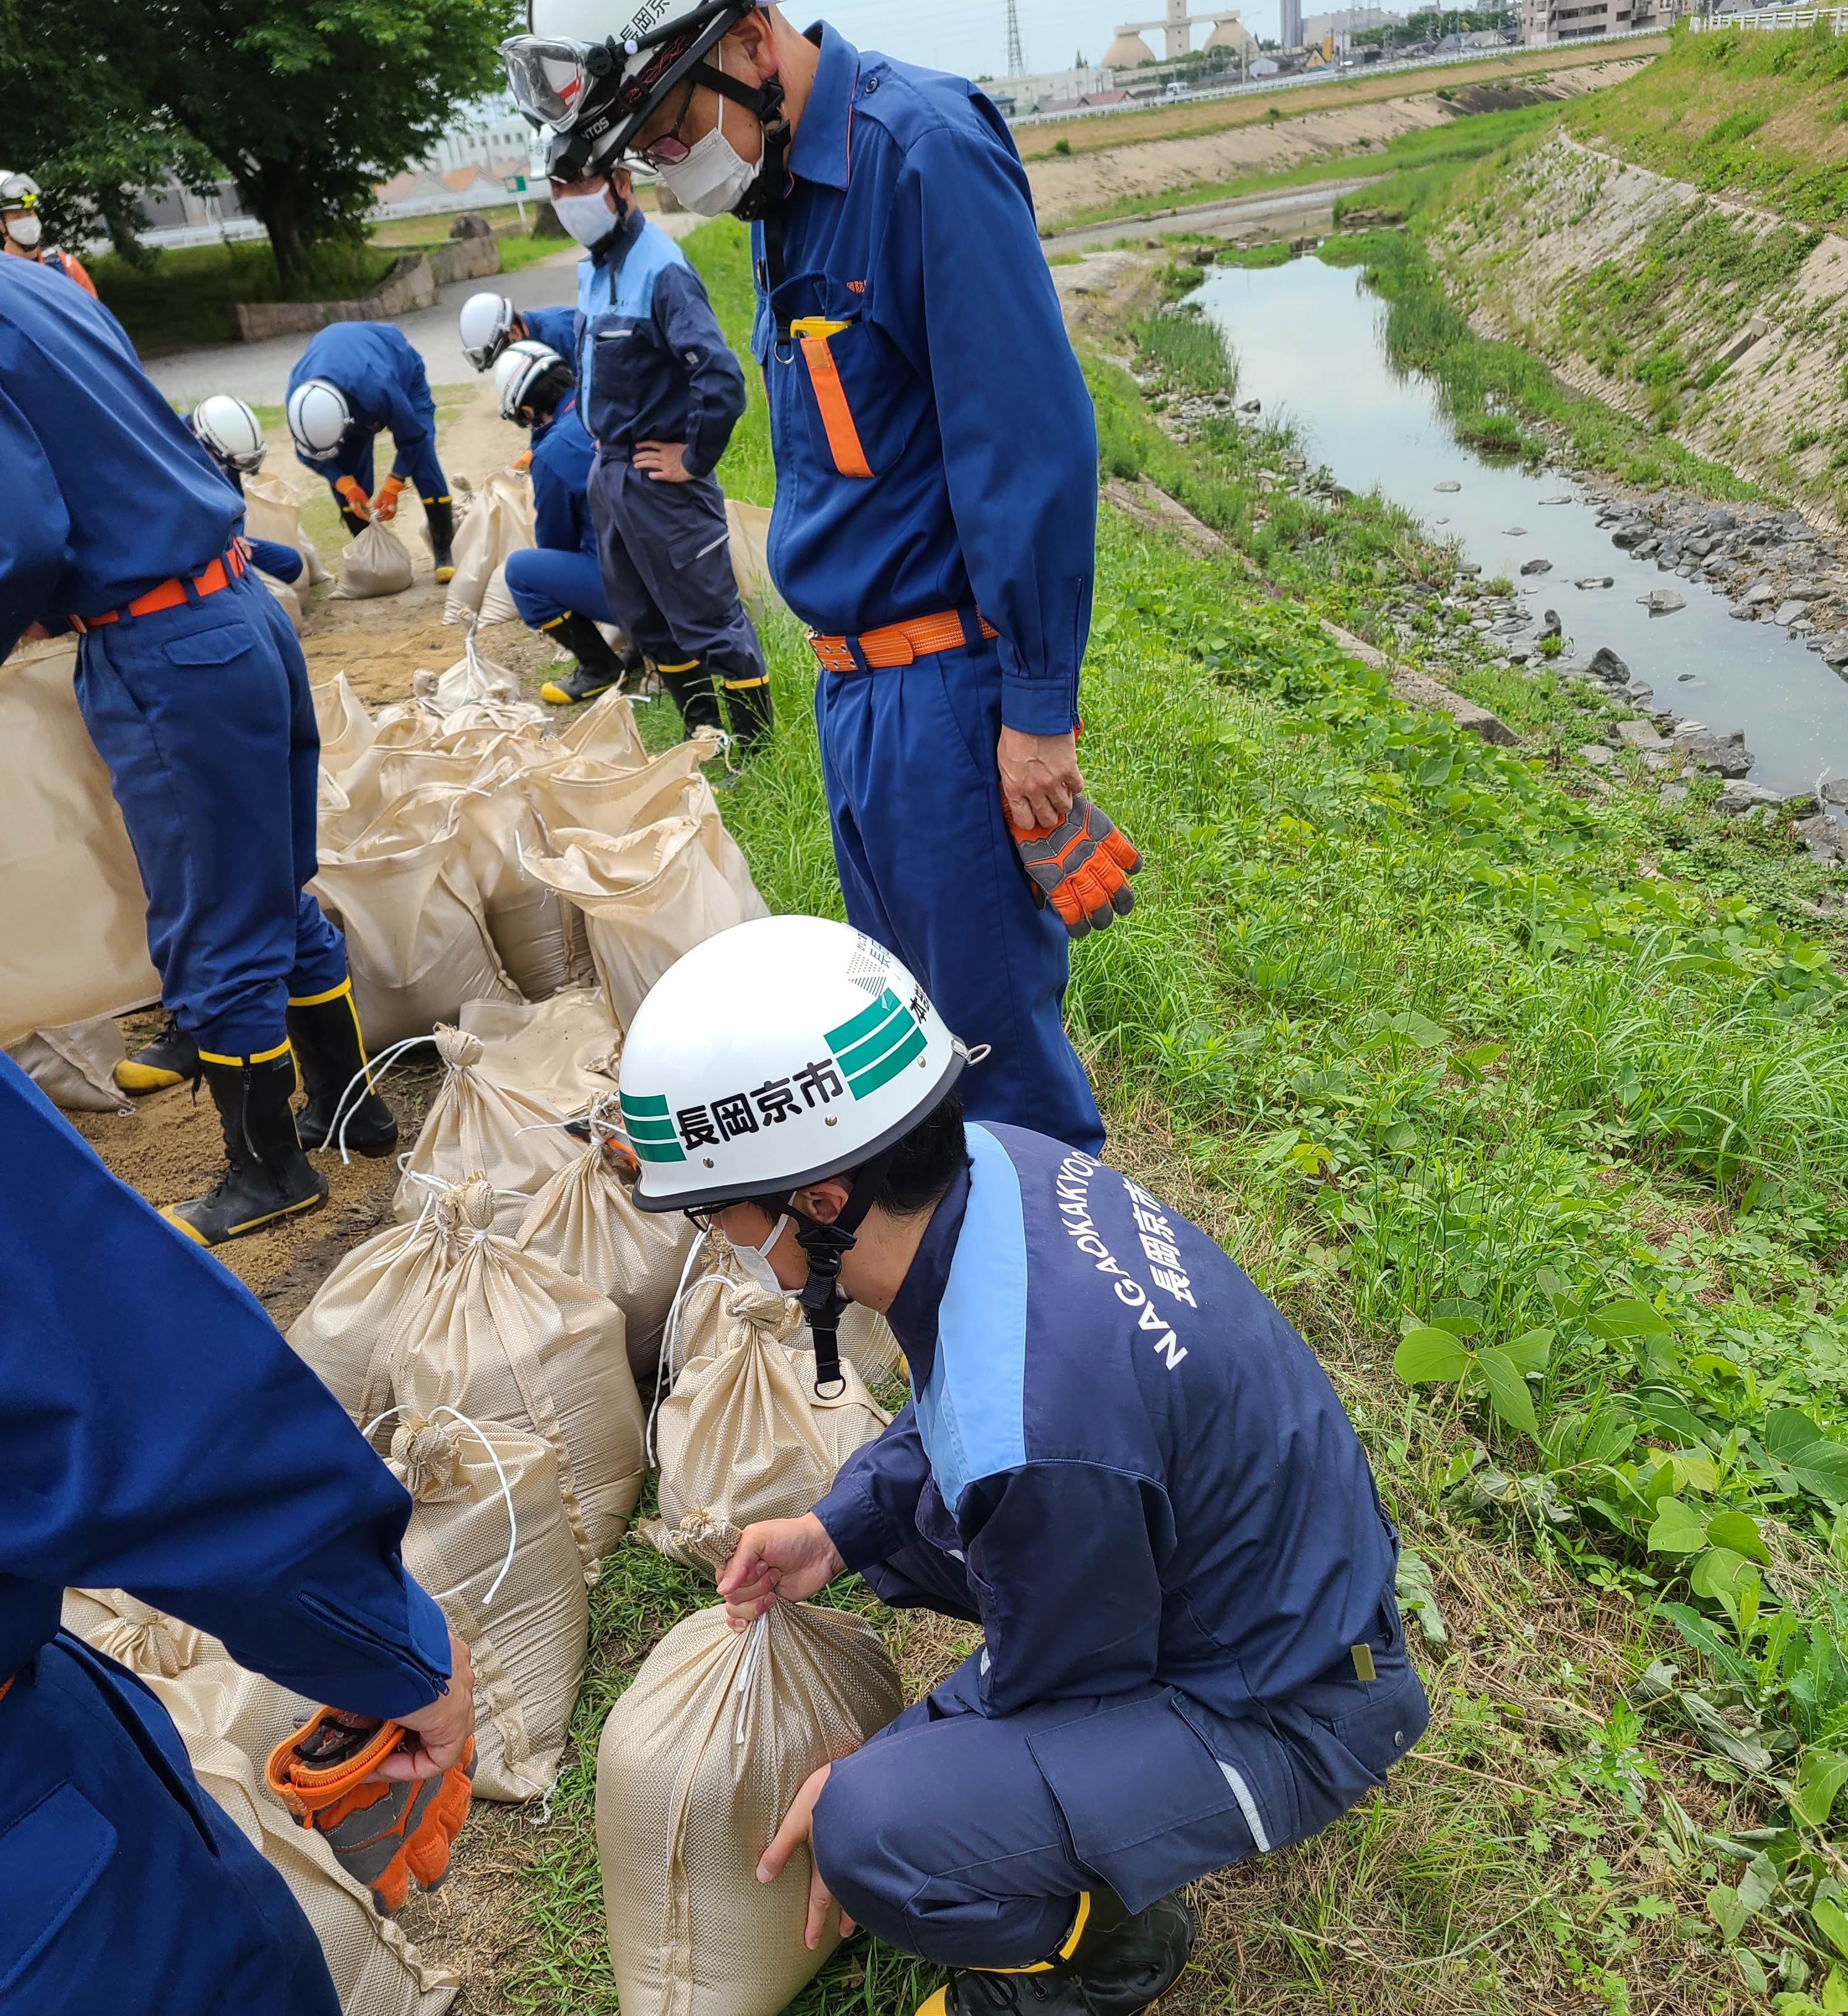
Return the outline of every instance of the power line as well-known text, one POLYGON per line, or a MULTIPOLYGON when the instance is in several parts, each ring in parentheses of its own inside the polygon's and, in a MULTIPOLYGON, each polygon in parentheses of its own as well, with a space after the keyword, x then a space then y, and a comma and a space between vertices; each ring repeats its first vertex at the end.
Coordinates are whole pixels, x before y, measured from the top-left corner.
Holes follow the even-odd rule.
POLYGON ((1026 74, 1019 23, 1017 0, 1007 0, 1007 56, 1008 74, 1011 77, 1021 77, 1026 74))

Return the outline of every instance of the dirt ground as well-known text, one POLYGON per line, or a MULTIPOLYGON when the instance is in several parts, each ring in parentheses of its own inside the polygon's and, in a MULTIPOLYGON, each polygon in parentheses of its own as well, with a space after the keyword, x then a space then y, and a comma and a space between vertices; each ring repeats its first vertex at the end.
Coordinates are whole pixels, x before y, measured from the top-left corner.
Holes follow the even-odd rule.
POLYGON ((1186 190, 1286 170, 1443 124, 1460 113, 1574 96, 1623 81, 1659 52, 1653 41, 1619 58, 1593 59, 1591 52, 1548 50, 1541 63, 1497 58, 1493 66, 1464 66, 1444 77, 1441 88, 1408 94, 1402 76, 1330 86, 1326 93, 1308 89, 1138 117, 1129 115, 1030 130, 1021 136, 1030 182, 1042 229, 1052 230, 1077 217, 1138 196, 1185 200, 1186 190), (1052 153, 1062 139, 1072 148, 1069 157, 1052 153))

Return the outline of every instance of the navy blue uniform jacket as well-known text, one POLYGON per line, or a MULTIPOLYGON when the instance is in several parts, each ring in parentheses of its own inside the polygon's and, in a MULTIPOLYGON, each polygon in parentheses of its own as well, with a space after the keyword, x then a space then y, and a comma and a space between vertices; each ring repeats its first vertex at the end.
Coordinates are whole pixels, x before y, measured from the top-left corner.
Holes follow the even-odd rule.
POLYGON ((993 1716, 1047 1699, 1113 1694, 1159 1681, 1231 1719, 1283 1701, 1373 1635, 1393 1586, 1397 1546, 1355 1432, 1318 1362, 1282 1316, 1213 1241, 1121 1173, 1046 1137, 1005 1125, 969 1125, 970 1171, 940 1205, 890 1318, 907 1352, 915 1398, 879 1438, 852 1455, 815 1510, 850 1568, 879 1561, 922 1540, 962 1562, 987 1637, 978 1705, 993 1716))
POLYGON ((124 333, 110 311, 59 273, 33 260, 0 257, 0 658, 4 658, 34 621, 59 631, 72 613, 87 618, 116 608, 175 575, 197 574, 225 549, 243 514, 243 504, 182 419, 147 376, 124 333))
POLYGON ((686 468, 696 477, 710 473, 720 459, 746 403, 742 369, 722 336, 703 283, 678 247, 637 209, 627 216, 607 250, 580 268, 581 310, 584 322, 579 394, 590 432, 603 453, 626 462, 642 441, 685 442, 686 468))
POLYGON ((535 433, 531 452, 530 473, 535 504, 535 544, 541 549, 581 553, 595 560, 597 552, 596 535, 588 502, 587 488, 595 448, 579 414, 575 395, 557 408, 549 423, 535 433))
MULTIPOLYGON (((819 29, 819 69, 793 142, 783 226, 784 279, 773 296, 761 294, 753 346, 764 372, 778 483, 768 559, 791 609, 823 634, 858 633, 899 621, 976 607, 999 633, 1003 723, 1026 733, 1064 734, 1075 725, 1079 667, 1088 638, 1095 563, 1097 451, 1094 413, 1038 239, 1026 177, 1006 126, 984 95, 967 81, 857 50, 832 29, 819 29), (857 462, 828 421, 814 374, 816 355, 790 326, 814 319, 841 326, 819 340, 852 423, 857 462)), ((759 290, 769 284, 761 225, 753 228, 759 290)))
POLYGON ((516 313, 527 333, 527 339, 546 344, 576 369, 575 350, 577 342, 578 311, 573 306, 554 306, 516 310, 516 313))
POLYGON ((394 323, 359 322, 333 323, 315 333, 289 374, 288 395, 309 378, 325 379, 345 394, 355 423, 332 458, 318 461, 297 452, 302 466, 331 481, 329 472, 364 481, 370 472, 371 437, 384 428, 391 434, 395 452, 390 473, 410 481, 425 466, 435 467, 435 411, 422 358, 394 323))

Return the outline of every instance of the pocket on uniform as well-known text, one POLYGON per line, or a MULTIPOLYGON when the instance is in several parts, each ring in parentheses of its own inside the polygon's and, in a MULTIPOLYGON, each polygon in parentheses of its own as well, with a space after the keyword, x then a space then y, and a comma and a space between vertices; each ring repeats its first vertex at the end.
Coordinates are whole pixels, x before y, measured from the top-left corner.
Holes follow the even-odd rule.
POLYGON ((0 1894, 6 1901, 0 1913, 0 1997, 5 1996, 56 1936, 87 1895, 116 1852, 117 1836, 113 1826, 74 1786, 67 1781, 0 1830, 0 1894))
POLYGON ((1177 1708, 1171 1690, 1113 1706, 1100 1705, 1028 1737, 1029 1748, 1062 1813, 1077 1860, 1102 1877, 1131 1912, 1209 1871, 1248 1858, 1277 1838, 1262 1808, 1257 1771, 1235 1767, 1231 1775, 1177 1708))
POLYGON ((897 349, 864 321, 856 319, 841 323, 814 325, 814 333, 804 335, 799 323, 793 334, 807 393, 805 405, 817 455, 839 475, 863 480, 886 473, 899 460, 929 396, 897 349))
POLYGON ((254 632, 243 622, 235 622, 208 631, 192 633, 170 640, 164 647, 166 657, 173 664, 191 668, 210 668, 228 663, 256 650, 257 639, 254 632))

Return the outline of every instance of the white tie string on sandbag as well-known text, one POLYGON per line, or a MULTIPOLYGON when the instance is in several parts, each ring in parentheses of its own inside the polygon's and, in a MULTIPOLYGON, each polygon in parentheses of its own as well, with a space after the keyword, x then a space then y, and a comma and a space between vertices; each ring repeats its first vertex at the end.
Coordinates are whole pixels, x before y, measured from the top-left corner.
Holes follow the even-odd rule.
POLYGON ((734 1730, 734 1745, 744 1742, 749 1707, 748 1690, 761 1661, 770 1614, 768 1611, 759 1615, 749 1628, 749 1639, 734 1690, 739 1698, 734 1730))
POLYGON ((663 1380, 668 1390, 678 1369, 671 1363, 684 1301, 691 1291, 710 1281, 728 1282, 732 1277, 720 1271, 710 1272, 692 1281, 690 1276, 706 1242, 703 1239, 696 1242, 689 1252, 663 1333, 660 1356, 657 1363, 655 1392, 649 1415, 646 1433, 646 1454, 650 1467, 658 1467, 655 1434, 656 1422, 664 1395, 663 1380))
MULTIPOLYGON (((506 1556, 490 1588, 480 1600, 483 1610, 488 1608, 512 1564, 517 1548, 518 1530, 511 1489, 498 1453, 476 1424, 453 1406, 441 1404, 422 1419, 433 1427, 438 1417, 447 1414, 476 1435, 493 1465, 507 1510, 509 1533, 506 1556)), ((401 1404, 384 1410, 365 1425, 361 1432, 369 1442, 372 1433, 386 1420, 411 1410, 401 1404)), ((460 1596, 475 1577, 471 1577, 448 1591, 430 1593, 439 1602, 460 1596)))
POLYGON ((366 1091, 376 1091, 376 1079, 382 1077, 404 1052, 433 1039, 433 1036, 422 1035, 403 1039, 365 1063, 343 1089, 334 1108, 335 1136, 343 1165, 351 1165, 351 1157, 346 1143, 346 1131, 362 1098, 352 1096, 362 1085, 366 1091))

